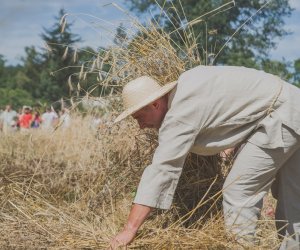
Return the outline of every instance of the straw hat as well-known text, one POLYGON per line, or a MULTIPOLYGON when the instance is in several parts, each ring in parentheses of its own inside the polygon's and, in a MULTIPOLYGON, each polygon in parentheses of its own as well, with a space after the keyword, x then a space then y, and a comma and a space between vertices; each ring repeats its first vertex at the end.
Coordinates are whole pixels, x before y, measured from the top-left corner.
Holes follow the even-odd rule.
POLYGON ((118 122, 130 115, 158 99, 163 96, 169 92, 174 88, 177 83, 177 81, 172 82, 165 85, 161 86, 153 79, 147 76, 143 76, 138 78, 127 83, 123 89, 122 94, 123 104, 126 110, 120 114, 115 120, 114 123, 118 122))

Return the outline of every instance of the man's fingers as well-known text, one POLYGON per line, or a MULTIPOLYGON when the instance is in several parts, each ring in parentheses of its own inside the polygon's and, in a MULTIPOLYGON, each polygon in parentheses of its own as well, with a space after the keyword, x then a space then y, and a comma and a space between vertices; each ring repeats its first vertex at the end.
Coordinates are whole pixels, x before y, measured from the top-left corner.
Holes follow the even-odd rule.
POLYGON ((110 241, 110 244, 109 249, 112 250, 116 249, 121 246, 125 246, 125 244, 119 240, 117 239, 112 239, 114 240, 110 241))

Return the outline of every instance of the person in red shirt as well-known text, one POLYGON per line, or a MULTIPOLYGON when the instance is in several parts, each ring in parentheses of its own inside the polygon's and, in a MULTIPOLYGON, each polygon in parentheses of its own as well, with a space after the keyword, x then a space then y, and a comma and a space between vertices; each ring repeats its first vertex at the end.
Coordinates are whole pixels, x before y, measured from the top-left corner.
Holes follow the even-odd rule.
POLYGON ((33 117, 31 113, 31 111, 30 107, 25 106, 23 110, 23 114, 21 116, 20 114, 19 120, 20 130, 22 131, 26 131, 30 128, 33 117))

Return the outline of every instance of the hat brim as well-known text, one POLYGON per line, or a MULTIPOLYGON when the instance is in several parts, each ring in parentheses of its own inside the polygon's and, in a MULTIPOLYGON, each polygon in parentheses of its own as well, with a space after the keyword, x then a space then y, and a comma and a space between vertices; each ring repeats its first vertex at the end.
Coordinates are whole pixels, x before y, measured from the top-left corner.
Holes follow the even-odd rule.
POLYGON ((176 86, 177 82, 178 81, 176 81, 166 84, 160 88, 160 90, 155 92, 147 97, 144 101, 136 105, 129 108, 124 111, 115 119, 114 123, 116 123, 124 119, 130 115, 136 112, 142 108, 153 102, 163 96, 169 92, 176 86))

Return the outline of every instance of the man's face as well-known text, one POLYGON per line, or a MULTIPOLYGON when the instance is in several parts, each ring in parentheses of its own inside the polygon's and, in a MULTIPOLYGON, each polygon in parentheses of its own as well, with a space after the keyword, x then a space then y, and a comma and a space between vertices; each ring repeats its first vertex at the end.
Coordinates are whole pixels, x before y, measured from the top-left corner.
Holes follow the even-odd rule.
POLYGON ((131 116, 135 119, 136 119, 141 129, 148 128, 154 128, 159 129, 161 125, 165 115, 167 111, 167 104, 164 100, 160 99, 150 104, 136 112, 131 116))

